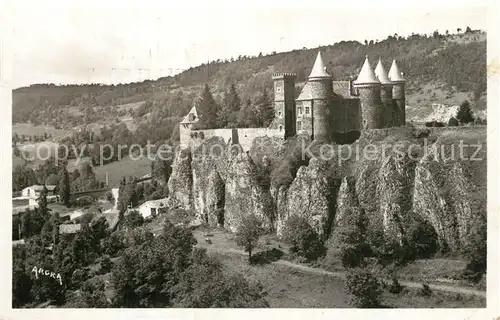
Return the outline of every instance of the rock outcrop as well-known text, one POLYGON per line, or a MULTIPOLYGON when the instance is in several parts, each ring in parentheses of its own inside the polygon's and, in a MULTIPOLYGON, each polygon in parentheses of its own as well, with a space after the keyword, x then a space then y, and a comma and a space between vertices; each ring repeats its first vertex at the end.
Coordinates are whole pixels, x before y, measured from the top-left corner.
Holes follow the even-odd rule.
POLYGON ((191 151, 187 148, 176 153, 172 168, 172 173, 169 179, 168 184, 169 193, 168 206, 171 208, 180 208, 186 210, 193 210, 193 196, 192 192, 193 180, 193 174, 191 165, 192 159, 191 151))
POLYGON ((314 229, 320 234, 325 234, 328 236, 330 232, 335 213, 335 207, 338 184, 328 175, 329 163, 316 159, 311 159, 308 166, 304 166, 300 167, 295 178, 290 186, 288 190, 288 214, 281 223, 286 223, 286 218, 293 215, 298 215, 306 218, 314 229))
MULTIPOLYGON (((426 154, 420 159, 413 157, 424 149, 421 144, 413 155, 407 152, 393 152, 373 160, 357 159, 339 167, 335 161, 325 161, 314 158, 287 177, 289 181, 275 185, 270 177, 270 167, 266 167, 266 153, 256 163, 249 154, 241 151, 227 153, 222 157, 214 159, 184 150, 176 155, 171 176, 168 185, 170 193, 169 206, 193 210, 200 221, 212 226, 220 226, 236 232, 244 215, 254 214, 262 220, 265 227, 280 236, 289 217, 295 215, 304 217, 313 228, 326 239, 335 234, 335 228, 350 223, 350 216, 358 216, 362 211, 368 220, 368 228, 373 231, 383 231, 387 238, 397 242, 407 235, 412 223, 424 220, 435 229, 441 247, 457 252, 465 245, 475 215, 485 211, 485 181, 481 186, 481 181, 485 179, 485 163, 443 159, 432 153, 426 154)), ((435 144, 454 142, 461 131, 449 130, 443 133, 435 144)), ((412 132, 402 131, 400 136, 408 147, 412 132)), ((274 168, 281 163, 280 155, 270 155, 274 162, 274 168)), ((279 173, 289 174, 291 166, 282 166, 279 173)), ((481 133, 474 136, 467 132, 467 136, 481 141, 481 133)), ((375 139, 379 133, 374 133, 366 136, 375 139)), ((389 143, 399 142, 391 135, 389 143)), ((379 143, 377 152, 383 149, 379 143)), ((422 140, 413 140, 420 144, 422 140)))

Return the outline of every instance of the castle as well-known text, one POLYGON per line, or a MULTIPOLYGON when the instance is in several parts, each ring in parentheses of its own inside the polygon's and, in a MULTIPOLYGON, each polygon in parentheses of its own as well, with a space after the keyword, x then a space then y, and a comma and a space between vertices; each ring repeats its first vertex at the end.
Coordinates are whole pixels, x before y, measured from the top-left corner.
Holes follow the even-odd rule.
POLYGON ((388 74, 380 59, 374 71, 367 56, 356 80, 340 81, 333 81, 332 76, 328 74, 320 52, 319 51, 310 74, 298 97, 295 100, 295 85, 296 75, 292 73, 279 73, 273 75, 274 87, 274 98, 275 118, 268 128, 245 128, 196 130, 194 126, 199 119, 196 108, 192 108, 188 114, 180 123, 180 144, 182 148, 191 147, 201 144, 204 140, 214 136, 222 137, 228 142, 240 144, 244 150, 250 148, 253 140, 260 136, 279 137, 284 139, 297 135, 306 135, 313 139, 331 139, 333 135, 372 129, 405 126, 405 80, 395 60, 394 60, 388 74))

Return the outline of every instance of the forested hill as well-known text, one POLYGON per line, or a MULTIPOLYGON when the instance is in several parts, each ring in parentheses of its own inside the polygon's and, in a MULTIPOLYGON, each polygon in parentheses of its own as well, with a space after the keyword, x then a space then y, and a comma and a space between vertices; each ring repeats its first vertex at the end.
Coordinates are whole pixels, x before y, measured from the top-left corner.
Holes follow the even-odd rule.
MULTIPOLYGON (((13 122, 31 122, 48 124, 58 127, 68 126, 73 127, 85 123, 97 123, 109 116, 117 122, 128 119, 133 123, 133 131, 147 120, 149 128, 168 125, 162 131, 170 136, 178 119, 186 114, 200 94, 204 83, 208 83, 217 102, 222 103, 221 95, 235 83, 242 106, 260 99, 264 88, 272 90, 271 74, 280 71, 297 73, 299 83, 305 80, 313 64, 318 48, 303 49, 288 52, 236 57, 227 61, 218 60, 189 69, 175 76, 135 83, 119 85, 37 85, 13 90, 13 122)), ((407 81, 407 103, 410 117, 423 116, 432 111, 431 103, 459 104, 465 99, 470 100, 474 109, 485 109, 486 71, 486 32, 467 29, 465 33, 457 28, 458 34, 446 34, 420 35, 416 34, 406 37, 392 35, 381 41, 369 42, 345 41, 320 48, 329 72, 336 79, 346 79, 351 76, 356 76, 364 60, 364 56, 368 54, 373 67, 380 56, 388 70, 392 59, 397 59, 407 81)))

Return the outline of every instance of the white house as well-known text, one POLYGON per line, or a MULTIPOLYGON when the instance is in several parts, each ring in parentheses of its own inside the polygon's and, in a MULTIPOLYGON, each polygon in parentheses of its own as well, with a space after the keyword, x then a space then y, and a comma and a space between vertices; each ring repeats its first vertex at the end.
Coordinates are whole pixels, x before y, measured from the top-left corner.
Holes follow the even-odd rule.
POLYGON ((167 200, 167 198, 162 198, 164 199, 152 200, 145 202, 138 207, 133 209, 130 209, 130 211, 134 211, 135 210, 137 211, 145 218, 152 216, 154 217, 155 216, 159 213, 160 209, 166 208, 167 200))
MULTIPOLYGON (((43 185, 33 185, 28 187, 27 187, 22 190, 22 197, 27 197, 35 199, 39 197, 43 189, 43 185)), ((55 196, 55 191, 54 193, 56 186, 54 185, 46 185, 46 187, 48 191, 47 195, 48 197, 53 196, 55 196)))

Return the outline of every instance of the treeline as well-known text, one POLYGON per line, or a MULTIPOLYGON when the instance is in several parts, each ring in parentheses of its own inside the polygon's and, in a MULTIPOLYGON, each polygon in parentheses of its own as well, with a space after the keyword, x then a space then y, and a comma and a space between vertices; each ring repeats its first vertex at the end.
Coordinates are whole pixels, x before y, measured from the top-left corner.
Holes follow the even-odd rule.
MULTIPOLYGON (((210 84, 211 92, 215 101, 226 112, 228 125, 246 126, 262 126, 265 121, 252 119, 246 124, 243 119, 251 118, 262 104, 261 100, 272 98, 272 73, 277 72, 296 72, 298 82, 305 81, 312 67, 318 48, 304 49, 288 52, 242 56, 227 60, 218 60, 189 69, 173 77, 122 85, 73 85, 69 86, 39 85, 13 90, 13 122, 41 122, 60 127, 95 122, 105 117, 119 121, 116 117, 128 115, 134 118, 141 144, 149 137, 151 141, 166 140, 178 140, 177 124, 197 101, 205 83, 210 84), (236 114, 224 101, 233 86, 238 95, 241 107, 236 114), (119 107, 125 103, 144 102, 139 108, 119 107), (82 114, 77 115, 68 111, 68 107, 78 107, 82 114)), ((397 59, 410 87, 436 80, 446 84, 449 90, 453 87, 460 91, 473 92, 476 100, 486 91, 486 42, 482 40, 485 33, 467 29, 465 34, 458 31, 459 35, 435 32, 431 35, 413 34, 407 37, 392 35, 381 41, 344 41, 331 45, 320 47, 328 71, 336 79, 346 79, 356 76, 366 55, 374 62, 380 56, 387 68, 393 59, 397 59)))
POLYGON ((26 187, 37 184, 42 185, 53 185, 60 186, 60 190, 66 190, 66 186, 60 185, 66 183, 69 185, 70 192, 74 192, 98 189, 105 187, 105 182, 97 180, 92 167, 89 162, 85 161, 79 167, 74 169, 70 172, 67 170, 65 161, 60 161, 57 165, 53 157, 41 164, 34 170, 26 165, 19 165, 15 166, 12 175, 12 188, 13 192, 19 191, 26 187), (67 176, 67 183, 65 180, 67 176))

